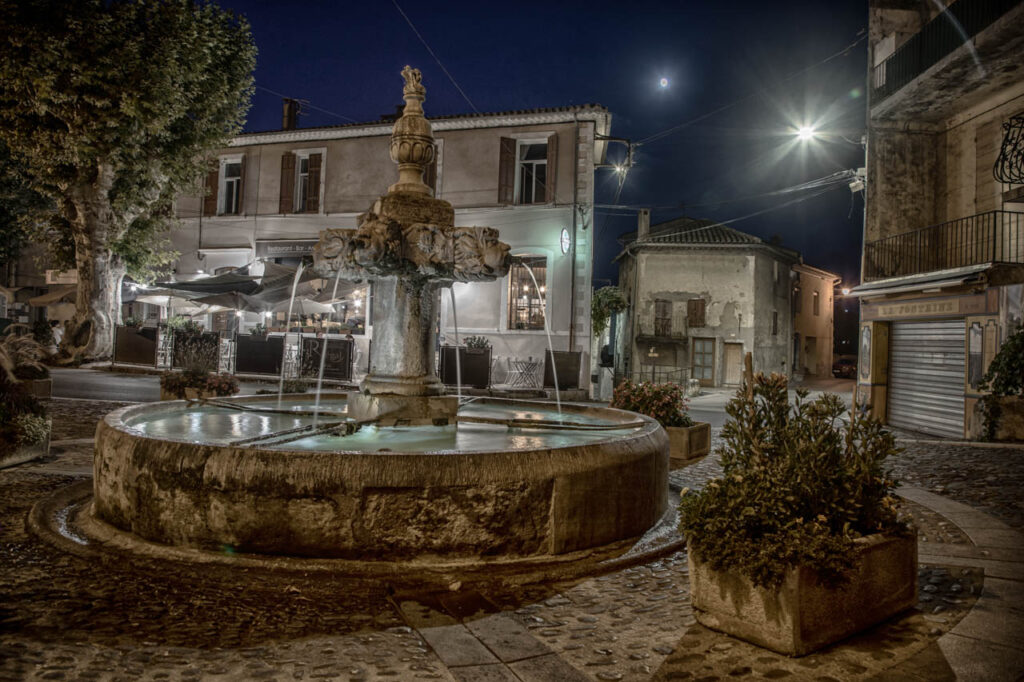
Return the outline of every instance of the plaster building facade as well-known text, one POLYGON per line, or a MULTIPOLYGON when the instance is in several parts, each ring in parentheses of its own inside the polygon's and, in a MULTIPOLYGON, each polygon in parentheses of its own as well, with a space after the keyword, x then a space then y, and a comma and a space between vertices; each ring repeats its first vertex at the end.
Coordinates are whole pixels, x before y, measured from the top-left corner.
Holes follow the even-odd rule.
MULTIPOLYGON (((438 197, 454 205, 456 226, 486 226, 498 229, 513 258, 510 275, 500 281, 454 285, 459 336, 478 335, 489 339, 497 372, 513 358, 542 360, 547 344, 544 328, 547 321, 556 349, 582 352, 581 375, 589 373, 591 280, 593 252, 591 223, 595 166, 603 162, 612 115, 598 104, 533 110, 430 118, 436 142, 436 159, 424 179, 438 197)), ((240 135, 218 152, 206 181, 206 193, 178 198, 176 209, 182 223, 172 234, 173 247, 182 254, 175 266, 175 277, 184 280, 251 264, 250 273, 260 274, 264 259, 288 265, 311 253, 321 231, 327 228, 356 228, 357 219, 397 178, 388 150, 394 116, 372 123, 303 129, 294 128, 295 115, 285 103, 284 129, 240 135)), ((350 284, 345 306, 366 311, 364 345, 371 336, 374 315, 387 315, 387 301, 374 300, 370 289, 350 284)), ((448 293, 443 294, 440 324, 442 342, 455 342, 455 329, 448 293)), ((242 327, 261 321, 247 312, 242 327)), ((580 387, 587 388, 589 376, 580 376, 580 387)))
POLYGON ((793 345, 793 377, 830 377, 834 353, 834 291, 841 278, 836 274, 801 263, 793 265, 793 318, 794 322, 793 345))
POLYGON ((1024 261, 1024 168, 1020 167, 1024 138, 1024 2, 957 0, 946 7, 924 0, 871 0, 869 7, 869 75, 866 200, 862 283, 853 292, 862 298, 857 398, 869 404, 873 413, 891 425, 938 435, 962 437, 970 433, 974 405, 981 394, 977 384, 1004 339, 1020 320, 1024 261))
POLYGON ((754 371, 791 373, 793 352, 792 267, 800 261, 796 252, 763 242, 759 238, 710 221, 681 218, 650 227, 648 211, 641 211, 637 231, 622 237, 623 250, 618 257, 619 284, 629 303, 627 314, 617 316, 616 376, 644 380, 685 382, 692 378, 704 386, 736 385, 741 381, 744 355, 752 351, 754 371))

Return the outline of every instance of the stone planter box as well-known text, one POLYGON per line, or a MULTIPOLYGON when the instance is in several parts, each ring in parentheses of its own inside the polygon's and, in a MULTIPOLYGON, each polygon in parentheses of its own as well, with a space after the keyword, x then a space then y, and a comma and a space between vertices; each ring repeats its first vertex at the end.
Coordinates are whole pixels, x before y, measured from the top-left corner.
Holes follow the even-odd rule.
POLYGON ((691 553, 688 558, 693 606, 697 620, 705 626, 787 655, 802 656, 871 627, 917 604, 917 540, 914 535, 893 538, 876 535, 857 540, 859 557, 848 582, 841 588, 831 589, 818 582, 816 572, 806 568, 795 568, 788 571, 781 586, 771 590, 755 586, 748 578, 734 573, 713 571, 691 553))
POLYGON ((670 468, 674 470, 680 468, 709 453, 711 436, 709 423, 697 422, 692 427, 665 427, 670 443, 670 468))
POLYGON ((45 379, 21 380, 22 384, 31 395, 37 398, 50 398, 52 393, 52 379, 48 378, 45 379))
POLYGON ((11 453, 7 454, 0 454, 0 469, 6 468, 47 456, 49 451, 50 435, 52 428, 52 419, 47 417, 48 431, 46 439, 41 443, 29 446, 23 446, 18 448, 11 453))
MULTIPOLYGON (((999 414, 993 441, 1024 441, 1024 397, 1016 396, 1001 396, 996 398, 999 414)), ((981 400, 975 404, 970 422, 970 438, 974 440, 982 440, 985 435, 985 419, 983 414, 981 400)))

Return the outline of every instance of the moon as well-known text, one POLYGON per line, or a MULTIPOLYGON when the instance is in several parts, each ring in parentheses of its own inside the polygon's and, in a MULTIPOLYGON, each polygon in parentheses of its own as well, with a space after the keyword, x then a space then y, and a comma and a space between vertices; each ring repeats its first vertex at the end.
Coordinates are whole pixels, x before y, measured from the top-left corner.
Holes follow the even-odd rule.
POLYGON ((660 87, 663 88, 667 88, 669 84, 669 80, 667 78, 663 77, 662 77, 659 82, 660 87))

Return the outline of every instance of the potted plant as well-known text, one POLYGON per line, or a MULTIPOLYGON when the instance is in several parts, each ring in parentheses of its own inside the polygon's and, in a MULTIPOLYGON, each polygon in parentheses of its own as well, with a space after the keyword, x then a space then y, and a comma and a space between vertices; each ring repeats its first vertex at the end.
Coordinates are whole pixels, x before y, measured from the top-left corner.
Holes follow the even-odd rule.
POLYGON ((0 343, 0 469, 44 456, 48 453, 51 423, 41 402, 27 390, 25 381, 18 378, 23 375, 30 369, 46 371, 40 360, 43 348, 29 335, 16 335, 7 333, 0 343), (35 349, 28 348, 28 344, 34 344, 35 349))
POLYGON ((710 424, 705 422, 695 422, 688 413, 688 402, 683 388, 676 384, 657 384, 645 381, 636 382, 626 379, 614 389, 611 407, 640 413, 655 419, 667 432, 670 442, 670 468, 679 468, 710 453, 710 424))
POLYGON ((595 338, 600 338, 613 314, 624 311, 628 308, 628 301, 620 288, 616 286, 605 286, 595 291, 592 297, 592 330, 595 338))
POLYGON ((143 320, 141 319, 130 316, 124 318, 123 322, 123 326, 127 328, 136 330, 140 329, 143 325, 143 320))
POLYGON ((991 392, 975 403, 972 423, 972 437, 990 441, 1024 441, 1024 326, 1021 326, 1009 336, 993 359, 979 386, 980 390, 991 392))
POLYGON ((262 323, 258 323, 249 329, 250 336, 257 337, 261 337, 266 338, 268 331, 267 326, 261 322, 262 323))
POLYGON ((181 344, 175 350, 181 369, 162 373, 160 378, 161 400, 191 399, 231 395, 239 391, 237 378, 228 373, 216 374, 217 357, 211 354, 201 335, 183 335, 176 340, 176 344, 181 344))
MULTIPOLYGON (((14 324, 5 328, 1 342, 4 353, 11 363, 13 374, 20 384, 22 390, 38 398, 50 398, 52 390, 52 383, 49 370, 43 362, 48 355, 47 348, 48 342, 38 340, 38 332, 34 329, 30 335, 28 325, 14 324)), ((47 323, 46 330, 51 330, 47 323)))
POLYGON ((855 409, 843 423, 844 406, 837 396, 828 394, 809 402, 803 390, 790 406, 786 377, 758 375, 726 407, 729 419, 722 431, 722 478, 710 482, 699 492, 683 491, 680 506, 680 526, 688 542, 692 601, 697 619, 706 626, 788 655, 804 655, 876 624, 917 603, 917 547, 915 534, 897 518, 897 502, 891 492, 896 483, 881 467, 886 456, 898 452, 893 435, 883 430, 879 422, 855 409))
POLYGON ((442 380, 445 384, 452 385, 458 383, 455 354, 457 348, 459 355, 459 364, 458 371, 461 375, 462 385, 486 390, 490 384, 491 345, 487 338, 482 336, 470 336, 465 338, 463 346, 442 346, 441 353, 440 371, 442 380))

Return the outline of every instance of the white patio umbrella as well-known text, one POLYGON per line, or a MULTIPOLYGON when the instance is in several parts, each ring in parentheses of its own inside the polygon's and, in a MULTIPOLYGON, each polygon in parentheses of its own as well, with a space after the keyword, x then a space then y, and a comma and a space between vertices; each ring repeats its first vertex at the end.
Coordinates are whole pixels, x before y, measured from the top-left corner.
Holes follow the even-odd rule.
MULTIPOLYGON (((305 315, 314 314, 331 314, 335 312, 334 306, 314 301, 307 298, 296 298, 291 308, 293 314, 305 315)), ((274 305, 271 309, 272 312, 287 312, 289 308, 289 301, 286 299, 274 305)))

